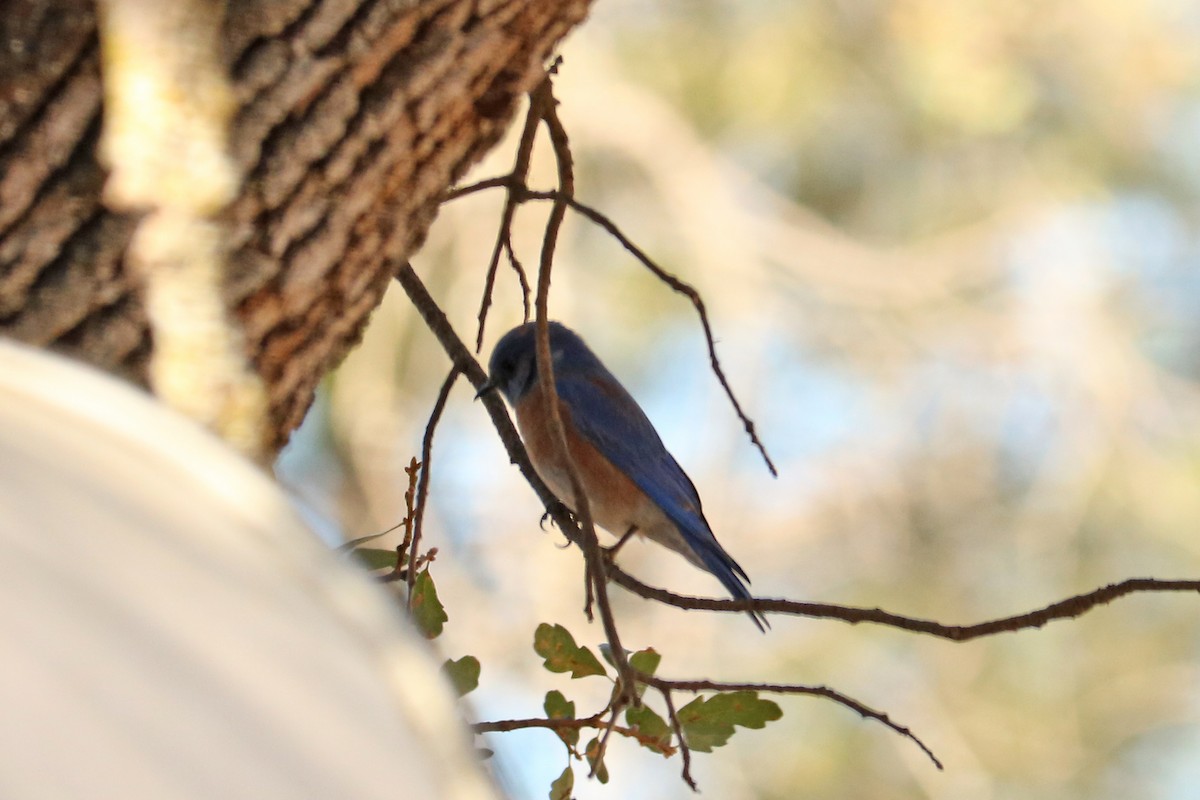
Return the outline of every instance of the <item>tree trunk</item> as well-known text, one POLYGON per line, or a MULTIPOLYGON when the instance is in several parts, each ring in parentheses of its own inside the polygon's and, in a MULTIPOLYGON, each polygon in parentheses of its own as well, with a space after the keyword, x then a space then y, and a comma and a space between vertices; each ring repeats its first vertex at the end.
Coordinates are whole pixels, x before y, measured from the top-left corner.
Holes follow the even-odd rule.
MULTIPOLYGON (((274 447, 280 447, 308 409, 320 378, 354 345, 399 262, 419 248, 444 191, 500 139, 522 94, 541 79, 543 62, 562 37, 586 16, 587 0, 234 0, 227 5, 222 45, 239 104, 232 131, 232 154, 245 177, 240 194, 226 211, 232 237, 225 300, 244 330, 249 355, 267 386, 274 447)), ((101 196, 106 176, 95 155, 103 110, 95 8, 84 0, 9 0, 0 6, 0 334, 63 352, 145 385, 152 343, 137 283, 124 258, 136 218, 106 209, 101 196)))

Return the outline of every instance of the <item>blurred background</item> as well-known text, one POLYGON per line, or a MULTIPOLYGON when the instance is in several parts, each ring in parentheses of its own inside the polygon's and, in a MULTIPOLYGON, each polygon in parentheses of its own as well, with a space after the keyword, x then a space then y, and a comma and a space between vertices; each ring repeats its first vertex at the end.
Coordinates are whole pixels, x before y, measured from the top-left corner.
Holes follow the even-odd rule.
MULTIPOLYGON (((663 266, 699 288, 707 300, 725 370, 781 470, 772 480, 712 376, 694 311, 587 221, 569 216, 555 267, 551 314, 580 332, 641 403, 699 489, 714 530, 763 595, 868 606, 960 624, 1021 612, 1130 576, 1200 577, 1200 7, 1189 0, 811 0, 598 0, 590 20, 567 41, 556 89, 578 164, 578 197, 604 211, 663 266)), ((779 617, 764 637, 742 616, 677 611, 612 590, 626 646, 658 648, 666 677, 828 683, 910 726, 947 764, 940 774, 911 743, 826 701, 780 697, 784 718, 693 761, 706 798, 944 798, 948 799, 1195 798, 1200 777, 1200 605, 1193 595, 1141 595, 1045 628, 960 645, 884 629, 779 617)), ((603 635, 583 620, 582 556, 537 523, 542 509, 503 452, 482 409, 460 381, 436 436, 426 544, 440 548, 433 571, 451 619, 438 645, 450 658, 471 652, 484 663, 480 689, 468 697, 471 719, 540 716, 544 692, 561 688, 585 715, 603 706, 607 684, 547 674, 530 647, 537 622, 562 623, 593 647, 603 635)), ((276 471, 333 541, 383 530, 403 517, 404 466, 415 454, 448 362, 397 286, 281 458, 276 471)), ((465 340, 471 339, 503 197, 491 191, 446 206, 415 264, 465 340)), ((678 778, 679 764, 615 739, 607 787, 578 775, 576 797, 668 800, 693 796, 678 778)), ((543 798, 566 761, 553 733, 536 731, 489 736, 496 770, 514 798, 543 798)), ((631 542, 619 559, 644 581, 687 593, 723 595, 716 581, 655 546, 631 542)), ((516 278, 502 265, 482 355, 523 315, 516 278)), ((546 208, 529 204, 517 215, 517 254, 534 270, 546 208)), ((505 174, 515 152, 510 138, 471 177, 505 174)), ((553 175, 543 139, 533 182, 549 188, 553 175)))

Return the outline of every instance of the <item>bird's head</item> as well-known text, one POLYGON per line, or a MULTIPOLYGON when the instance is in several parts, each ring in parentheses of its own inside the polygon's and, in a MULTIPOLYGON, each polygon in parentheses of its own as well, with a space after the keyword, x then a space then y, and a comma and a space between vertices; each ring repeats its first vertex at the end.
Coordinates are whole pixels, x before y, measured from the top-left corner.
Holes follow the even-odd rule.
MULTIPOLYGON (((480 389, 476 397, 498 388, 511 404, 515 404, 536 385, 538 378, 536 355, 536 323, 529 322, 511 330, 503 336, 495 346, 489 362, 489 380, 480 389)), ((555 372, 567 371, 596 362, 595 357, 577 334, 560 323, 551 321, 549 325, 549 343, 555 372)))

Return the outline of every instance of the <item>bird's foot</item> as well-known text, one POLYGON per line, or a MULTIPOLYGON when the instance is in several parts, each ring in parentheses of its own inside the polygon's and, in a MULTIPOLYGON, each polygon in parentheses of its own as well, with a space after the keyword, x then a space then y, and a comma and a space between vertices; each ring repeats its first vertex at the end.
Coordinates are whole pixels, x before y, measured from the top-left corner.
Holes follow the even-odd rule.
POLYGON ((564 504, 560 503, 553 507, 547 508, 541 517, 539 525, 542 530, 545 530, 547 522, 553 523, 557 514, 563 514, 577 525, 578 520, 575 514, 564 504))
POLYGON ((637 526, 631 526, 619 539, 615 544, 607 548, 603 547, 600 548, 605 560, 610 564, 615 563, 616 556, 625 543, 631 539, 638 530, 637 526))

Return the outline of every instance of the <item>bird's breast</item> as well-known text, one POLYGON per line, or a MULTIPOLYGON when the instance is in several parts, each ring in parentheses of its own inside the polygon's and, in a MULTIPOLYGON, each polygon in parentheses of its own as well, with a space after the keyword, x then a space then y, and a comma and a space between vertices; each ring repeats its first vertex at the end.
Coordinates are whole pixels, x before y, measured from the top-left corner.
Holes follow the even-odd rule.
MULTIPOLYGON (((591 514, 595 523, 617 536, 623 535, 632 525, 644 531, 656 520, 663 517, 661 510, 629 478, 578 432, 573 423, 569 408, 560 402, 560 409, 572 462, 587 497, 591 514)), ((539 475, 563 502, 574 509, 575 502, 565 459, 553 433, 548 409, 539 387, 528 393, 516 409, 517 424, 532 462, 539 475)))

